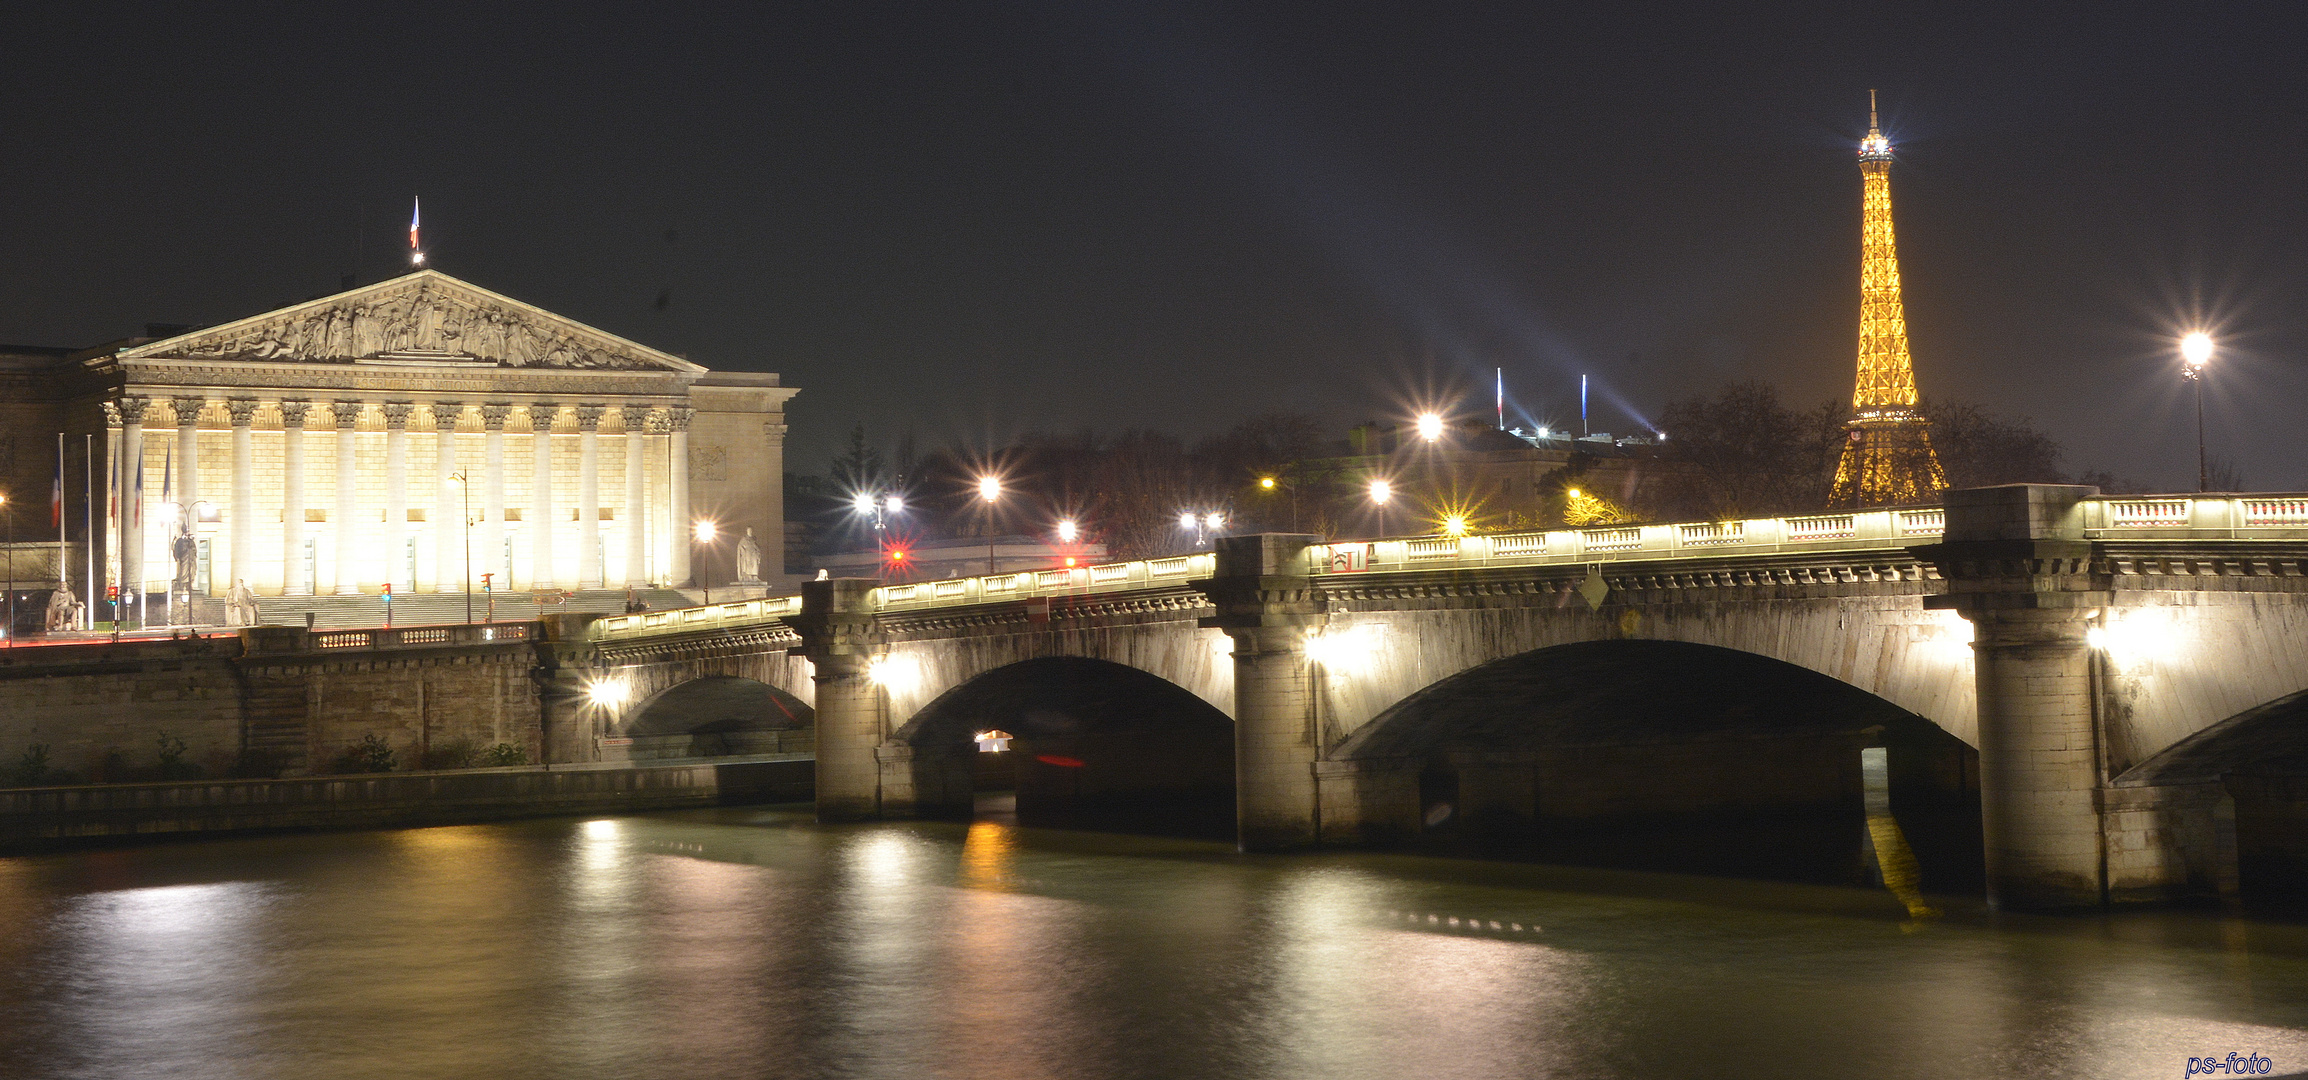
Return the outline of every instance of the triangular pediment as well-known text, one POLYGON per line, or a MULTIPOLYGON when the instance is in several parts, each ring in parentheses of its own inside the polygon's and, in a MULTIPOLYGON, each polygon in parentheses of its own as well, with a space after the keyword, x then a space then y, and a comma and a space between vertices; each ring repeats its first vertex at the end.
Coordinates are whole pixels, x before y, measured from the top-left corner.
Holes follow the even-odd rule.
POLYGON ((123 350, 121 359, 175 359, 275 363, 354 364, 400 367, 510 367, 703 373, 704 367, 431 270, 423 270, 368 286, 123 350))

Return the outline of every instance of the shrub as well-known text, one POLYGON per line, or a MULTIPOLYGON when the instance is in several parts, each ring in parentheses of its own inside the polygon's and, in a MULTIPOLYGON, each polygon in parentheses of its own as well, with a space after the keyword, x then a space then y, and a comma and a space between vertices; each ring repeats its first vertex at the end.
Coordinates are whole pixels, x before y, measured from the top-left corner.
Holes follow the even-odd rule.
POLYGON ((427 770, 461 769, 474 767, 475 761, 480 752, 471 739, 457 739, 434 745, 421 754, 419 768, 427 770))
POLYGON ((48 765, 51 750, 46 743, 38 743, 30 746, 12 768, 7 772, 6 781, 9 785, 23 787, 38 786, 48 779, 51 771, 48 765))
POLYGON ((478 764, 484 767, 495 767, 518 766, 527 764, 527 757, 524 747, 509 743, 498 743, 478 752, 478 764))
POLYGON ((331 762, 331 771, 337 773, 378 773, 392 771, 396 766, 396 753, 381 736, 372 733, 365 736, 360 743, 347 748, 331 762))
POLYGON ((164 781, 196 779, 202 773, 201 766, 182 760, 188 748, 184 741, 161 730, 157 738, 158 779, 164 781))

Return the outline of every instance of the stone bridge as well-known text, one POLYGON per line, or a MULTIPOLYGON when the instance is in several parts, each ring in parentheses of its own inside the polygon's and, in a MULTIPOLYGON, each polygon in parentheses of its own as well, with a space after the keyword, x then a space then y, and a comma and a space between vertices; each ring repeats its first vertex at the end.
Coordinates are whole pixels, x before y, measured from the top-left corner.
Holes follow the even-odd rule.
MULTIPOLYGON (((967 814, 973 786, 972 734, 985 719, 1086 713, 1047 698, 1047 685, 1103 685, 1095 712, 1131 717, 1154 707, 1229 727, 1238 842, 1248 851, 1387 839, 1417 832, 1436 762, 1448 763, 1463 808, 1529 808, 1617 769, 1622 780, 1691 752, 1771 778, 1817 748, 1785 730, 1777 699, 1849 716, 1853 745, 1960 739, 1955 785, 1976 790, 1990 898, 2011 906, 2059 906, 2212 887, 2234 876, 2233 807, 2220 783, 2308 754, 2308 497, 2101 497, 2091 488, 2027 485, 1948 492, 1945 506, 1810 517, 1335 544, 1286 534, 1227 537, 1208 555, 934 582, 818 581, 794 597, 604 619, 542 647, 546 741, 557 746, 612 745, 653 699, 701 677, 754 679, 815 708, 818 808, 824 820, 967 814)), ((1165 757, 1161 731, 1017 731, 1027 748, 1105 736, 1118 757, 1191 773, 1209 762, 1165 757)))

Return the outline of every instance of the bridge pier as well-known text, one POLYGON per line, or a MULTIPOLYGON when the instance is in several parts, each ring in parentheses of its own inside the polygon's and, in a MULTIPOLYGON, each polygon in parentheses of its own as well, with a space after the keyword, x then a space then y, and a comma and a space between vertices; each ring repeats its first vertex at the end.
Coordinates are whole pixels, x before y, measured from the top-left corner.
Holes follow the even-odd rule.
POLYGON ((1213 578, 1194 585, 1209 596, 1218 613, 1198 625, 1223 631, 1233 640, 1238 846, 1244 851, 1279 851, 1313 846, 1321 837, 1316 763, 1321 753, 1312 670, 1306 648, 1306 634, 1326 623, 1325 607, 1304 568, 1303 551, 1318 538, 1303 535, 1259 534, 1218 539, 1213 578))
POLYGON ((815 694, 815 795, 818 821, 831 822, 871 820, 883 816, 882 763, 879 751, 887 735, 887 702, 882 687, 872 678, 871 663, 880 642, 872 590, 880 583, 870 579, 835 579, 802 583, 802 613, 784 620, 803 640, 791 653, 810 660, 815 694))
POLYGON ((2089 631, 2113 597, 2084 534, 2079 502, 2097 489, 2076 486, 2010 485, 1945 492, 1946 527, 1942 544, 1917 549, 1951 583, 1948 594, 1927 598, 1927 607, 1953 609, 1972 623, 1987 890, 1991 905, 2008 908, 2058 908, 2101 904, 2108 898, 2107 826, 2103 819, 2104 755, 2089 631))

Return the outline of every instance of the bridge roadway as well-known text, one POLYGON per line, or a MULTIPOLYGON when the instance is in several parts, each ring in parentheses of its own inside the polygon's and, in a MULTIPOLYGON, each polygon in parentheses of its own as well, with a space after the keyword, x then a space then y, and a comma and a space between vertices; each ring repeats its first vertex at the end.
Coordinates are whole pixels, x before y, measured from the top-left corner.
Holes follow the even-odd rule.
MULTIPOLYGON (((1948 492, 1943 509, 1324 545, 1311 536, 1226 536, 1210 555, 891 586, 852 578, 808 583, 800 596, 602 619, 545 645, 541 706, 550 744, 579 748, 615 738, 657 694, 703 676, 735 676, 769 683, 815 706, 818 811, 827 820, 968 813, 973 717, 953 704, 973 682, 1025 662, 1073 657, 1136 669, 1183 690, 1232 718, 1238 839, 1247 851, 1383 839, 1419 829, 1419 767, 1449 741, 1454 699, 1498 666, 1583 642, 1674 641, 1735 651, 1817 672, 1922 718, 1977 749, 1990 899, 2009 906, 2054 907, 2209 888, 2233 874, 2232 838, 2223 857, 2220 778, 2264 754, 2308 748, 2308 497, 2099 497, 2092 488, 2025 485, 1948 492)), ((1462 802, 1529 797, 1530 758, 1459 753, 1462 802)))

